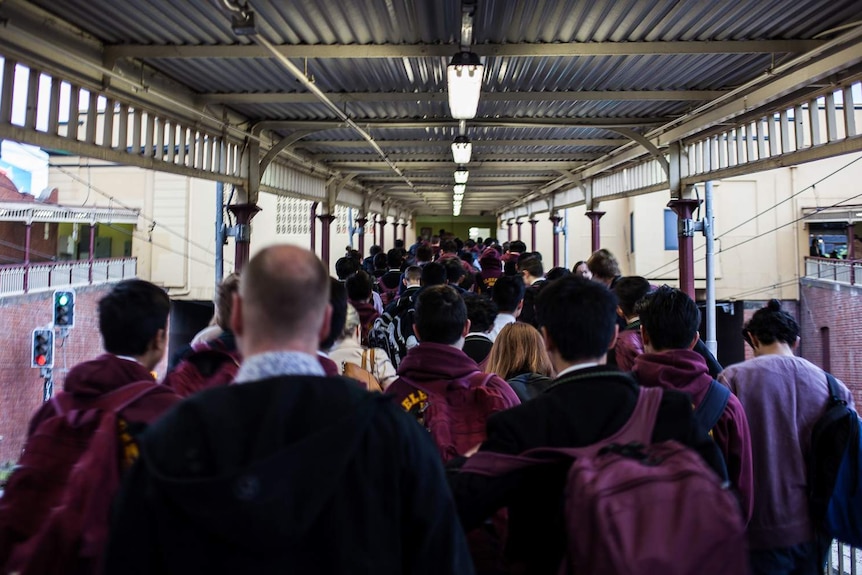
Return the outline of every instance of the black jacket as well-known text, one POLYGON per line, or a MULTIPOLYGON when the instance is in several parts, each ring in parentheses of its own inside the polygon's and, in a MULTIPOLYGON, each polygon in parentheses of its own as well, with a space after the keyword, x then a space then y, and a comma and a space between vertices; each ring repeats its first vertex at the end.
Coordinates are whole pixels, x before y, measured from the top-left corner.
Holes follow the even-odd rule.
POLYGON ((536 373, 531 373, 522 373, 508 379, 507 381, 518 396, 522 403, 539 396, 545 389, 553 383, 552 379, 546 376, 536 373))
POLYGON ((115 503, 115 513, 105 572, 109 574, 326 573, 424 574, 473 573, 472 564, 437 452, 427 433, 383 395, 366 393, 345 378, 284 377, 211 389, 191 397, 167 414, 141 436, 141 454, 115 503))
MULTIPOLYGON (((487 425, 487 439, 479 449, 509 454, 518 454, 535 447, 580 447, 594 444, 620 429, 633 412, 638 396, 638 386, 631 377, 608 366, 597 366, 566 374, 537 397, 509 410, 491 416, 487 425)), ((479 524, 499 507, 509 506, 509 535, 506 554, 510 562, 524 568, 523 572, 535 575, 556 573, 563 558, 564 538, 562 494, 568 465, 542 466, 494 478, 456 471, 465 458, 450 461, 449 479, 464 528, 468 530, 479 524)), ((701 450, 709 463, 714 464, 714 446, 698 440, 689 395, 665 390, 652 437, 654 442, 673 439, 701 450)))

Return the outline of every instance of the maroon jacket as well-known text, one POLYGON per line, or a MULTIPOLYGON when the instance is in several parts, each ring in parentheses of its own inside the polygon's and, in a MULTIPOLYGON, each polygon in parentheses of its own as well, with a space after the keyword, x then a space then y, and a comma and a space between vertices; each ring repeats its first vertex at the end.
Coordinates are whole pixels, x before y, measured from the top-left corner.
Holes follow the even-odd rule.
MULTIPOLYGON (((670 350, 658 353, 643 353, 635 359, 633 369, 639 383, 644 386, 654 386, 682 391, 691 395, 695 408, 702 401, 713 379, 710 375, 705 361, 702 356, 692 350, 670 350)), ((713 438, 724 456, 730 481, 738 489, 744 517, 749 520, 753 513, 754 474, 752 456, 752 446, 748 422, 745 412, 739 400, 735 395, 731 395, 724 412, 713 430, 713 438)))
MULTIPOLYGON (((131 423, 151 423, 182 399, 169 388, 156 383, 151 372, 135 361, 120 358, 112 354, 106 353, 94 359, 80 363, 70 370, 65 380, 63 393, 72 394, 74 398, 83 400, 96 398, 128 384, 149 380, 160 390, 148 394, 122 411, 122 417, 131 423)), ((48 401, 39 409, 31 420, 28 432, 28 438, 41 422, 55 415, 53 403, 48 401)))

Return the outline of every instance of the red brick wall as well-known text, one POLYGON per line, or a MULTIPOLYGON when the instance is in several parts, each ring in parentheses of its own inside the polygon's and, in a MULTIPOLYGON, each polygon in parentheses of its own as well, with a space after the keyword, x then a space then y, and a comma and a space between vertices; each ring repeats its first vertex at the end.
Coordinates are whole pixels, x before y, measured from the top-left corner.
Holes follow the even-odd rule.
MULTIPOLYGON (((21 222, 1 222, 0 227, 0 264, 19 263, 24 262, 25 230, 25 224, 21 222)), ((58 228, 58 223, 33 223, 31 233, 31 262, 49 261, 57 254, 58 228), (48 225, 48 240, 45 239, 45 225, 48 225)))
MULTIPOLYGON (((52 321, 52 291, 22 296, 0 298, 0 323, 5 329, 4 343, 0 348, 0 439, 0 463, 17 459, 23 446, 30 418, 42 402, 43 381, 39 375, 39 370, 30 367, 31 333, 34 328, 47 325, 52 321)), ((55 344, 54 378, 55 392, 60 391, 67 371, 79 362, 95 357, 103 352, 96 311, 98 300, 111 289, 112 284, 76 288, 75 325, 64 343, 58 338, 55 344)), ((166 359, 157 369, 161 375, 165 372, 166 359)))
POLYGON ((862 334, 862 287, 841 285, 802 278, 800 287, 801 327, 800 355, 824 369, 824 334, 821 328, 829 328, 830 371, 853 391, 857 409, 862 409, 862 334))

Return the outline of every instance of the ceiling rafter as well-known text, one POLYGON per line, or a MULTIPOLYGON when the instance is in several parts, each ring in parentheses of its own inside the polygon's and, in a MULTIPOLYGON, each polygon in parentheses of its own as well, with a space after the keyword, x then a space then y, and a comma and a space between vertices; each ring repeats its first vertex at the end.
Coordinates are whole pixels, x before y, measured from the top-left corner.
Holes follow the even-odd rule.
MULTIPOLYGON (((562 138, 560 139, 499 139, 489 140, 473 139, 472 143, 474 150, 478 148, 522 147, 616 147, 630 142, 627 138, 590 139, 562 138)), ((367 148, 367 142, 356 140, 312 140, 304 139, 294 144, 293 148, 305 148, 326 147, 356 149, 362 149, 367 148)), ((440 139, 430 140, 390 140, 376 139, 377 143, 384 148, 438 148, 442 145, 447 145, 448 141, 441 144, 440 139)))

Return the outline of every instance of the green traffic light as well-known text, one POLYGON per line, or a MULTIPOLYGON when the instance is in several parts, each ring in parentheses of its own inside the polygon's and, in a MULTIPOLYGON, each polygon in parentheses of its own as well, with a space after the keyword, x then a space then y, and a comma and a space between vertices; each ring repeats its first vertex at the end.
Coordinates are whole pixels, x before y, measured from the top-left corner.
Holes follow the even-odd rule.
POLYGON ((68 305, 69 301, 69 297, 67 293, 63 293, 58 296, 57 303, 62 306, 68 305))

